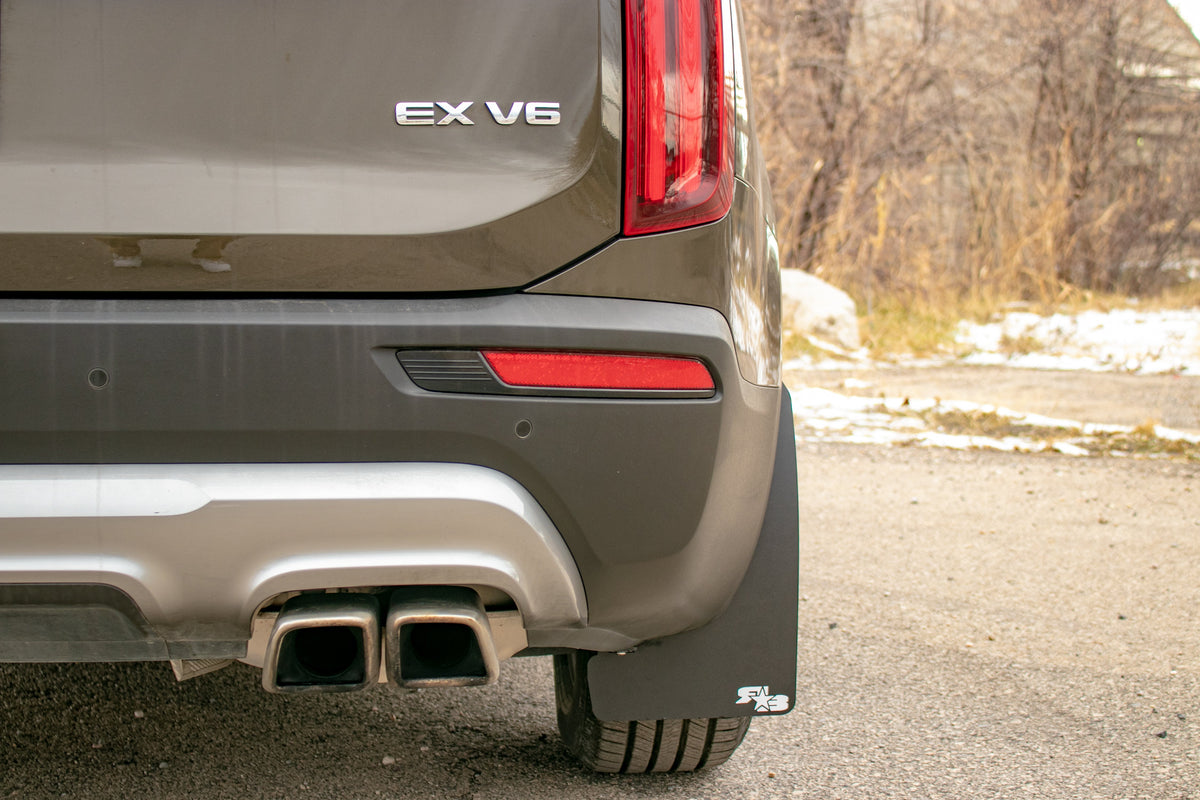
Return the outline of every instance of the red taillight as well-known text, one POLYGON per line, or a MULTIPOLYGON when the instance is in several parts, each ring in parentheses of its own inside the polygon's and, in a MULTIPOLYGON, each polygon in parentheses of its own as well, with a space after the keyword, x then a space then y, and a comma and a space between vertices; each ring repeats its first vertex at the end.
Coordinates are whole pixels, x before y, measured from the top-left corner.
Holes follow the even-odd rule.
POLYGON ((732 198, 733 162, 730 103, 732 90, 725 83, 721 0, 626 0, 626 141, 624 234, 633 235, 662 231, 717 220, 728 211, 732 198))
POLYGON ((483 351, 486 361, 503 383, 516 387, 575 389, 688 391, 710 391, 714 389, 713 379, 705 365, 696 359, 669 357, 534 351, 483 351))

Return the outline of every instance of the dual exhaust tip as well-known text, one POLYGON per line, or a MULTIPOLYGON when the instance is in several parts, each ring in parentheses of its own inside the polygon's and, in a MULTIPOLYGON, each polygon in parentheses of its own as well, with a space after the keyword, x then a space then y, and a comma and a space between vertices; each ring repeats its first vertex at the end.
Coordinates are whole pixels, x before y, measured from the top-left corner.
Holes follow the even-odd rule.
POLYGON ((499 664, 488 618, 477 592, 461 587, 409 587, 394 590, 388 599, 386 618, 376 596, 363 594, 312 594, 293 597, 283 605, 268 641, 262 679, 265 690, 276 693, 341 692, 364 689, 379 682, 381 656, 386 665, 388 681, 402 688, 440 688, 482 685, 497 681, 499 664))

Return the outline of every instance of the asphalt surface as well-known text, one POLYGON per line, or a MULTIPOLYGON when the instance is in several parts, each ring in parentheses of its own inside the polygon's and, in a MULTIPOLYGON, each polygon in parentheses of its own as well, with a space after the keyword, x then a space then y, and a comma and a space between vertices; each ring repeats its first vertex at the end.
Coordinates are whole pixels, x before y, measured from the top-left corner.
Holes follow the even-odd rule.
POLYGON ((1151 422, 1176 429, 1200 433, 1200 376, 1189 375, 1037 370, 1000 367, 953 365, 935 368, 894 367, 883 365, 870 365, 855 369, 798 373, 792 376, 798 383, 858 395, 956 400, 1003 406, 1019 411, 1078 421, 1136 426, 1151 422), (843 384, 851 378, 858 382, 857 388, 847 390, 843 384))
POLYGON ((547 658, 507 662, 495 687, 402 695, 383 688, 361 694, 284 697, 261 692, 257 671, 240 665, 177 685, 167 665, 0 665, 0 797, 37 798, 630 798, 1200 798, 1200 466, 1196 463, 801 443, 798 447, 801 493, 801 582, 798 710, 783 718, 756 721, 742 747, 725 766, 692 776, 599 777, 582 771, 560 748, 555 728, 551 671, 547 658))

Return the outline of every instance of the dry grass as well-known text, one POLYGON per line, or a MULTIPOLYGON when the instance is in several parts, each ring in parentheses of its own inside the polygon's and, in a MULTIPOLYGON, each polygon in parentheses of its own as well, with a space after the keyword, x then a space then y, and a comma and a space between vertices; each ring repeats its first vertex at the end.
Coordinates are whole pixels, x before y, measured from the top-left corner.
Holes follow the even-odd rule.
POLYGON ((791 360, 807 357, 817 361, 826 360, 831 358, 836 359, 842 356, 841 352, 831 350, 800 333, 790 330, 785 330, 782 343, 782 355, 785 362, 791 360))
POLYGON ((860 318, 860 325, 865 347, 876 357, 902 353, 923 356, 954 353, 956 348, 955 334, 958 322, 962 318, 959 310, 952 305, 942 308, 928 307, 922 308, 890 298, 875 305, 871 312, 860 318))
POLYGON ((1175 284, 1165 289, 1159 294, 1143 301, 1140 306, 1149 308, 1173 310, 1178 309, 1191 309, 1200 308, 1200 280, 1194 280, 1175 284))
POLYGON ((1002 335, 999 345, 1002 353, 1009 356, 1018 355, 1028 355, 1039 352, 1045 346, 1037 338, 1027 333, 1023 333, 1018 336, 1002 335))
POLYGON ((1200 444, 1184 440, 1165 439, 1157 435, 1154 422, 1147 422, 1126 433, 1106 433, 1097 435, 1091 442, 1080 445, 1087 449, 1102 453, 1120 453, 1128 455, 1155 456, 1167 456, 1200 462, 1200 444))
POLYGON ((1049 443, 1068 442, 1098 456, 1115 454, 1148 457, 1168 457, 1200 462, 1200 444, 1188 441, 1165 438, 1158 435, 1156 421, 1150 420, 1127 432, 1095 432, 1087 434, 1079 427, 1052 427, 1027 425, 991 410, 979 409, 968 411, 935 408, 914 414, 932 428, 949 434, 995 438, 1016 437, 1049 443))
MULTIPOLYGON (((1102 245, 1105 222, 1122 211, 1121 199, 1080 230, 1069 225, 1066 182, 1006 171, 987 163, 958 166, 957 179, 948 184, 942 177, 952 153, 914 166, 887 170, 873 177, 852 170, 834 214, 824 223, 811 266, 815 274, 848 292, 859 304, 867 348, 875 355, 903 352, 924 355, 954 350, 954 327, 959 319, 985 320, 1016 306, 1041 314, 1134 307, 1151 309, 1200 307, 1200 281, 1185 282, 1153 271, 1104 292, 1067 280, 1058 267, 1075 257, 1080 247, 1102 245), (1137 299, 1122 288, 1138 288, 1137 299), (946 193, 965 192, 962 197, 946 197, 946 193), (956 205, 953 214, 944 211, 950 203, 956 205)), ((1038 343, 1020 340, 1007 343, 1013 352, 1032 352, 1038 343)))
POLYGON ((1029 176, 1007 173, 991 163, 960 165, 949 151, 912 167, 887 170, 870 177, 854 172, 849 176, 836 213, 826 222, 821 239, 823 246, 814 259, 816 273, 845 289, 869 307, 893 301, 926 309, 942 309, 964 305, 997 307, 1016 300, 1058 307, 1078 291, 1061 280, 1056 266, 1066 259, 1072 244, 1066 232, 1068 215, 1062 182, 1046 183, 1029 176))
MULTIPOLYGON (((980 409, 969 411, 938 409, 936 408, 918 415, 929 425, 940 432, 958 435, 985 436, 990 438, 1021 437, 1036 440, 1053 440, 1061 437, 1071 429, 1059 429, 1019 424, 1011 418, 990 410, 980 409)), ((1073 433, 1080 433, 1076 428, 1073 433)))

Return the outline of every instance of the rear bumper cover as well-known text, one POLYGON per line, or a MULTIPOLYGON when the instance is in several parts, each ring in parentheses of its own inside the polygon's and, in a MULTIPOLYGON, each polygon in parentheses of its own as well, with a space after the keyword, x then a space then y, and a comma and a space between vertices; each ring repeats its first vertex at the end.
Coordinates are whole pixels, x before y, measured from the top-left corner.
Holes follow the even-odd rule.
MULTIPOLYGON (((752 385, 741 378, 729 325, 714 309, 646 301, 519 295, 459 299, 0 300, 0 361, 7 371, 0 392, 0 479, 51 482, 82 468, 83 480, 176 480, 203 489, 210 477, 228 490, 236 484, 288 486, 290 470, 337 473, 349 487, 374 470, 407 473, 440 466, 479 469, 522 495, 564 546, 583 591, 587 616, 570 622, 534 610, 542 584, 525 586, 530 646, 609 650, 702 625, 729 604, 754 551, 767 499, 778 418, 779 389, 752 385), (704 399, 505 397, 429 392, 412 383, 395 357, 398 350, 417 348, 551 348, 672 354, 700 358, 718 383, 715 396, 704 399), (100 389, 87 379, 99 368, 109 379, 100 389)), ((404 549, 402 512, 363 498, 328 501, 310 521, 298 499, 282 503, 267 493, 243 505, 277 510, 257 519, 237 501, 219 499, 185 515, 63 516, 0 510, 0 558, 15 565, 78 555, 83 571, 67 576, 58 567, 0 572, 5 584, 97 582, 125 591, 169 643, 228 642, 249 637, 247 616, 271 583, 248 578, 306 554, 337 562, 340 554, 404 549), (371 522, 361 535, 337 521, 345 509, 371 522), (195 558, 162 564, 162 554, 203 552, 205 569, 194 572, 195 558), (134 565, 108 573, 99 566, 120 557, 134 565), (232 538, 218 512, 234 515, 232 538)), ((340 574, 334 584, 297 568, 280 574, 306 575, 286 589, 443 582, 395 564, 374 572, 340 574)), ((487 526, 468 519, 475 488, 457 489, 442 542, 448 549, 473 553, 487 526)))

